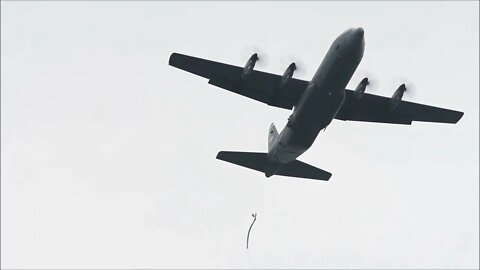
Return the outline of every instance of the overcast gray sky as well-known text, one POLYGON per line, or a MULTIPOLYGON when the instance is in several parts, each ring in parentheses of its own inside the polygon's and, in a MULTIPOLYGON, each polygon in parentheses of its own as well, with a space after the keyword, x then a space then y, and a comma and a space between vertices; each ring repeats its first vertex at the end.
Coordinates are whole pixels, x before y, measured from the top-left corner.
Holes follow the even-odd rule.
POLYGON ((234 2, 3 2, 1 10, 1 268, 316 268, 479 268, 479 2, 234 2), (415 84, 415 94, 405 99, 466 112, 458 125, 419 123, 408 126, 334 121, 300 159, 333 173, 330 182, 303 180, 275 176, 267 180, 263 174, 214 159, 219 150, 267 151, 267 130, 272 121, 282 129, 290 112, 250 100, 207 84, 206 80, 168 66, 168 58, 173 51, 243 66, 253 47, 268 55, 268 62, 258 68, 269 72, 282 73, 291 59, 300 59, 305 72, 299 77, 310 80, 332 41, 348 27, 364 27, 366 44, 364 58, 348 87, 354 88, 364 74, 377 81, 375 94, 391 96, 403 77, 415 84), (251 233, 249 251, 245 251, 245 237, 255 211, 259 215, 251 233))

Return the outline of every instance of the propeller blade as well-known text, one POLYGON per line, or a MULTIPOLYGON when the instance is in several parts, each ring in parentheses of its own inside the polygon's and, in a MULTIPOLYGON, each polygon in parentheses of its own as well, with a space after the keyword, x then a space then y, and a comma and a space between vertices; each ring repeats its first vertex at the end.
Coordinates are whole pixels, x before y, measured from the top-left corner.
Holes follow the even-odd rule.
POLYGON ((376 92, 378 89, 378 81, 370 72, 363 70, 358 70, 354 75, 352 79, 352 82, 356 85, 353 87, 356 87, 364 78, 368 78, 368 84, 365 92, 376 92))
POLYGON ((306 67, 301 59, 298 58, 291 55, 287 55, 287 56, 282 57, 280 61, 280 65, 282 66, 282 69, 286 69, 291 63, 294 63, 296 68, 295 67, 294 78, 296 74, 297 75, 303 76, 306 75, 306 67))
POLYGON ((244 46, 241 51, 241 58, 245 60, 246 61, 255 53, 257 54, 258 58, 257 62, 255 67, 264 67, 268 64, 268 59, 267 54, 258 47, 253 45, 247 45, 249 46, 244 46))
POLYGON ((413 97, 416 91, 415 92, 415 87, 414 83, 410 81, 403 76, 398 76, 396 77, 395 77, 390 80, 393 85, 394 83, 394 88, 395 88, 402 84, 405 84, 406 89, 404 93, 405 93, 405 96, 412 97, 413 97))

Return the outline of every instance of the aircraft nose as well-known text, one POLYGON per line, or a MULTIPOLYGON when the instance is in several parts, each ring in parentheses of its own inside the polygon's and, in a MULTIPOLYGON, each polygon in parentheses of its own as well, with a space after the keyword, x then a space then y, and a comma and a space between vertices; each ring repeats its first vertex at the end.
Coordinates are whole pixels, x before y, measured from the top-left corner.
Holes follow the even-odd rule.
MULTIPOLYGON (((354 29, 351 35, 353 44, 360 44, 364 44, 364 29, 361 27, 354 29)), ((356 46, 358 45, 354 45, 356 46)))
POLYGON ((355 49, 354 50, 356 51, 357 57, 360 61, 363 56, 365 40, 364 39, 364 30, 361 26, 353 31, 352 40, 352 45, 355 49))
POLYGON ((364 29, 361 27, 357 28, 355 31, 355 35, 360 39, 364 37, 364 29))

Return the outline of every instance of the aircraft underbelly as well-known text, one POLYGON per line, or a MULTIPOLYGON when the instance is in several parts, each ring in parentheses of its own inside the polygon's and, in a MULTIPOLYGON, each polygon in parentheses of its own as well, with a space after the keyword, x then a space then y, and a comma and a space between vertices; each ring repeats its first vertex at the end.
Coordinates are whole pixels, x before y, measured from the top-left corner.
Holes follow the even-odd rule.
POLYGON ((298 105, 295 109, 287 125, 282 131, 278 139, 278 145, 275 147, 270 155, 276 162, 285 163, 291 162, 310 148, 321 130, 327 127, 332 121, 342 105, 345 98, 345 88, 359 63, 347 57, 342 57, 335 51, 329 51, 326 56, 303 95, 298 105))
POLYGON ((312 145, 317 136, 320 131, 330 124, 343 102, 345 94, 344 89, 337 89, 329 91, 320 91, 314 95, 312 97, 311 101, 305 105, 304 109, 301 114, 298 114, 293 127, 293 135, 289 143, 290 145, 299 147, 308 148, 312 145))
POLYGON ((299 156, 309 149, 322 129, 328 126, 341 106, 343 102, 345 94, 344 89, 337 89, 330 91, 319 91, 316 93, 312 93, 312 96, 302 109, 302 112, 296 115, 294 120, 292 126, 285 128, 280 135, 278 146, 275 150, 274 156, 277 161, 285 163, 294 160, 299 156))

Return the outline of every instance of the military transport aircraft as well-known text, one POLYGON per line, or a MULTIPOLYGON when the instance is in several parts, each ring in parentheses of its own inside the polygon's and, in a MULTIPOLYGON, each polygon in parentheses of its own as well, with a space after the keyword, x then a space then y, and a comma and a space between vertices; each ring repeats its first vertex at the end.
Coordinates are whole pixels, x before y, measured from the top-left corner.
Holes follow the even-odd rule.
POLYGON ((273 106, 293 110, 284 129, 279 134, 274 124, 270 126, 268 137, 268 153, 220 151, 216 158, 265 173, 266 177, 277 175, 323 180, 330 179, 331 173, 299 161, 297 158, 311 146, 321 130, 325 128, 335 119, 347 121, 360 121, 409 125, 414 121, 450 123, 456 123, 463 117, 463 112, 435 107, 401 100, 407 88, 404 84, 400 85, 391 98, 365 93, 366 88, 369 83, 368 78, 363 78, 354 91, 345 89, 361 60, 364 52, 364 30, 360 28, 350 28, 335 39, 310 82, 292 78, 296 65, 291 63, 282 76, 254 70, 254 66, 259 58, 256 53, 252 55, 244 68, 176 53, 170 56, 169 65, 190 72, 208 79, 210 84, 273 106))

